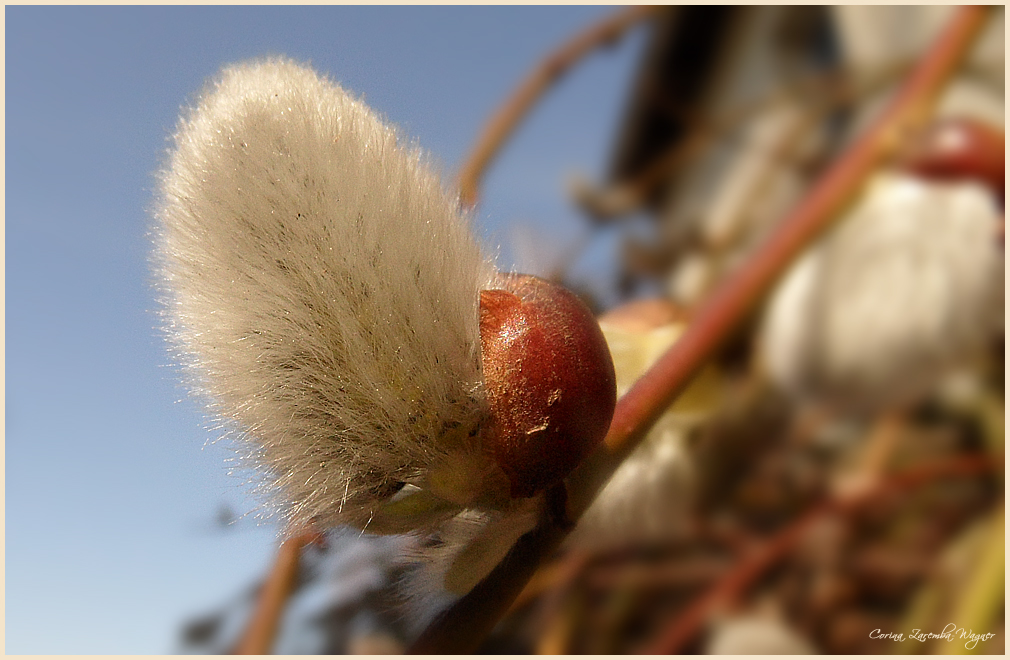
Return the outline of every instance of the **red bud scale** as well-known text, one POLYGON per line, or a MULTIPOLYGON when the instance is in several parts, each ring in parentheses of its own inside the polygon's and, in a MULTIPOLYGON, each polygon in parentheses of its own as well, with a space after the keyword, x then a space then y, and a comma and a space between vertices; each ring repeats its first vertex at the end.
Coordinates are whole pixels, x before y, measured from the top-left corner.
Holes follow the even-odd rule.
POLYGON ((604 337, 591 311, 575 295, 557 284, 528 275, 507 275, 500 278, 501 288, 480 292, 480 330, 484 383, 490 409, 490 423, 484 435, 484 446, 510 479, 512 497, 529 497, 562 479, 603 439, 609 427, 616 401, 616 381, 613 363, 604 337))

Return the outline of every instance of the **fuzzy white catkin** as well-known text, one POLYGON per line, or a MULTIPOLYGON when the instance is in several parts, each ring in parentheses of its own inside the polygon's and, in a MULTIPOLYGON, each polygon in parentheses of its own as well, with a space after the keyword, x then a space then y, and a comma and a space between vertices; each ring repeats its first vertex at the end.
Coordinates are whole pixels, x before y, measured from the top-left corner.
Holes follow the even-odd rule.
MULTIPOLYGON (((580 519, 565 542, 568 547, 589 551, 603 551, 636 543, 666 542, 684 532, 692 472, 685 441, 692 424, 707 414, 691 407, 698 388, 697 382, 679 398, 676 405, 662 415, 639 445, 621 464, 580 519)), ((615 364, 619 397, 627 392, 634 383, 682 335, 684 324, 670 323, 650 329, 629 329, 601 319, 601 325, 615 364)))
POLYGON ((168 331, 192 378, 192 387, 208 399, 213 410, 237 434, 292 521, 366 526, 375 508, 404 483, 422 484, 429 469, 455 461, 457 472, 479 469, 480 451, 473 433, 486 409, 480 364, 479 293, 494 277, 493 267, 481 252, 464 217, 416 148, 403 145, 396 132, 334 83, 287 59, 271 59, 227 67, 181 120, 166 169, 162 172, 156 212, 156 269, 161 281, 168 331))
POLYGON ((406 552, 415 562, 411 570, 406 573, 398 586, 405 599, 405 616, 412 631, 418 633, 429 624, 437 613, 470 591, 495 568, 521 536, 534 528, 540 515, 541 497, 514 500, 506 510, 482 510, 474 508, 466 509, 428 533, 410 535, 411 544, 406 552))
POLYGON ((711 633, 702 651, 707 655, 812 655, 818 652, 816 647, 796 630, 776 617, 753 613, 743 613, 732 615, 725 615, 713 621, 711 633))
POLYGON ((946 367, 978 348, 1002 317, 1003 256, 996 242, 998 210, 988 191, 975 183, 929 183, 907 175, 890 173, 877 176, 859 203, 830 236, 795 265, 774 294, 764 324, 761 343, 766 364, 775 382, 797 395, 825 398, 849 408, 870 409, 922 393, 946 367))

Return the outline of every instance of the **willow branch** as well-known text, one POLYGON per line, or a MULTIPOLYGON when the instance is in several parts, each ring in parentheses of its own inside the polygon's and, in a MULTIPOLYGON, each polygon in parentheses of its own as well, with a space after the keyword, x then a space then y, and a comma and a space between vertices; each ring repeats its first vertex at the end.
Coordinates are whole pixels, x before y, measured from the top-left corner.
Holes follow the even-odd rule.
POLYGON ((967 6, 959 8, 941 35, 912 72, 877 122, 837 160, 791 212, 780 222, 775 232, 742 266, 719 287, 695 317, 679 340, 651 367, 619 401, 605 442, 569 477, 569 516, 576 521, 617 467, 723 343, 734 328, 756 306, 792 261, 824 230, 856 196, 868 176, 899 147, 905 137, 924 126, 936 96, 955 70, 988 15, 984 8, 967 6))
POLYGON ((246 630, 234 649, 233 654, 263 655, 271 653, 284 609, 297 581, 300 562, 300 554, 303 547, 311 543, 322 543, 324 539, 320 533, 310 530, 288 538, 281 544, 273 567, 260 591, 254 611, 246 630))
POLYGON ((559 546, 570 526, 586 509, 616 469, 732 331, 766 293, 794 258, 819 235, 851 200, 872 171, 897 148, 904 136, 924 124, 935 97, 955 70, 987 16, 985 8, 962 6, 912 72, 876 124, 846 151, 780 224, 770 239, 713 295, 679 340, 618 402, 611 428, 603 444, 568 477, 566 515, 554 516, 520 539, 507 557, 470 593, 437 618, 408 651, 414 653, 460 653, 473 651, 523 588, 539 563, 559 546))
POLYGON ((470 207, 477 203, 479 184, 485 169, 507 139, 547 89, 588 53, 603 45, 612 43, 622 36, 627 30, 656 12, 658 8, 651 6, 637 6, 624 9, 577 35, 542 61, 520 85, 487 123, 470 155, 465 162, 459 174, 460 199, 463 207, 470 207))
POLYGON ((872 95, 906 74, 915 62, 903 60, 877 71, 865 79, 854 80, 838 70, 832 70, 787 81, 781 86, 730 109, 713 119, 691 116, 690 120, 694 127, 687 139, 677 142, 644 166, 633 179, 615 184, 610 192, 620 191, 621 206, 613 208, 595 205, 592 201, 580 201, 586 211, 601 220, 630 212, 638 206, 660 186, 692 162, 695 157, 744 121, 771 106, 791 97, 810 99, 810 114, 819 119, 844 106, 849 106, 872 95))

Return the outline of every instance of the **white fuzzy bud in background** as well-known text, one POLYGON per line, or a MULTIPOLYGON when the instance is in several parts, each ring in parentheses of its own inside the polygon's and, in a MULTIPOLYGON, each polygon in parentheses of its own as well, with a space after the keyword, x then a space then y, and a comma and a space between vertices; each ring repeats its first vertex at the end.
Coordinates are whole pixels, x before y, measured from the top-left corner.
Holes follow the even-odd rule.
POLYGON ((947 366, 978 348, 1002 316, 1003 256, 995 240, 999 212, 990 193, 975 183, 930 183, 904 174, 880 174, 835 230, 793 267, 773 295, 764 324, 761 344, 765 362, 774 381, 798 396, 824 397, 844 406, 868 408, 894 403, 924 392, 947 366))
POLYGON ((416 560, 412 570, 407 573, 399 586, 406 600, 404 611, 410 629, 417 634, 426 627, 437 613, 470 591, 497 566, 520 537, 535 527, 540 515, 541 498, 528 498, 514 501, 514 505, 506 511, 471 509, 464 510, 429 533, 412 535, 408 556, 416 560))
POLYGON ((669 542, 684 533, 687 525, 693 473, 693 467, 686 448, 689 426, 677 412, 667 412, 658 421, 631 455, 625 459, 582 517, 566 542, 568 546, 588 550, 603 550, 631 545, 669 542))
POLYGON ((703 651, 706 655, 812 655, 818 652, 815 646, 795 629, 777 617, 761 613, 742 613, 734 615, 726 615, 716 618, 711 625, 711 630, 703 651))
MULTIPOLYGON (((687 447, 687 438, 691 429, 706 420, 716 408, 722 394, 719 377, 710 368, 700 374, 670 408, 662 415, 639 445, 621 464, 580 519, 565 543, 568 547, 591 551, 598 551, 631 545, 668 542, 684 533, 688 519, 688 508, 694 476, 694 468, 687 447)), ((629 303, 601 318, 600 324, 608 343, 616 368, 618 392, 622 397, 640 376, 646 372, 682 334, 687 325, 668 302, 654 300, 629 303)))
MULTIPOLYGON (((432 472, 478 478, 487 467, 476 436, 487 406, 482 386, 478 293, 493 279, 494 269, 481 253, 464 216, 415 148, 405 146, 366 106, 309 69, 281 58, 227 67, 180 122, 167 167, 160 177, 156 265, 162 284, 168 330, 197 390, 208 398, 216 415, 236 432, 292 522, 348 523, 365 528, 378 508, 405 483, 425 488, 432 472)), ((457 514, 480 485, 455 484, 459 509, 446 508, 442 520, 457 514)))

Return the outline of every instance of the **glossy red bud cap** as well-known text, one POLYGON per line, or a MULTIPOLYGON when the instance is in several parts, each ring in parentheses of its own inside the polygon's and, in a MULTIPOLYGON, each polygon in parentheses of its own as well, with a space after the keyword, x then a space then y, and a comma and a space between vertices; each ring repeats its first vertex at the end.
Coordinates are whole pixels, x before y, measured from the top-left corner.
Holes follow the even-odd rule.
POLYGON ((1000 200, 1004 198, 1005 180, 1005 134, 1000 130, 978 121, 960 118, 951 118, 938 121, 929 127, 900 154, 899 161, 902 168, 926 178, 945 180, 968 179, 975 180, 989 187, 1000 200))
POLYGON ((603 333, 589 308, 565 288, 540 278, 524 275, 501 275, 497 289, 480 292, 480 328, 484 382, 490 406, 490 422, 484 433, 484 446, 510 479, 512 497, 529 497, 564 478, 606 435, 616 404, 616 383, 613 363, 603 333))

